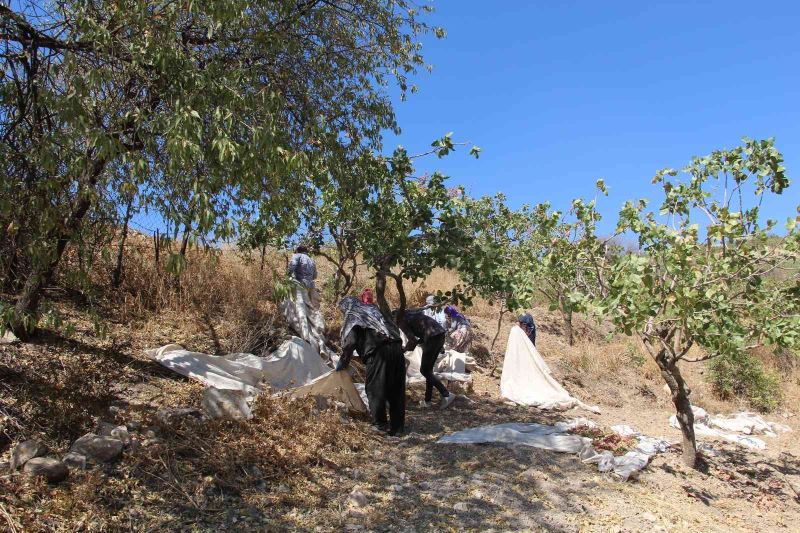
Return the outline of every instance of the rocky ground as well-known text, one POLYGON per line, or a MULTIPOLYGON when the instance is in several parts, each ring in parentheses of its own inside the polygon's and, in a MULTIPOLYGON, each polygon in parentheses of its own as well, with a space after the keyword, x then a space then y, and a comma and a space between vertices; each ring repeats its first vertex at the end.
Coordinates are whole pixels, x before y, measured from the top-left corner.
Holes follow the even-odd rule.
MULTIPOLYGON (((98 341, 86 330, 69 339, 52 334, 33 343, 0 347, 1 461, 10 461, 12 446, 26 439, 39 439, 49 449, 43 454, 59 461, 71 453, 90 457, 92 452, 75 444, 88 433, 121 440, 118 426, 126 426, 126 442, 106 458, 89 457, 86 468, 74 457, 66 480, 49 484, 33 474, 0 467, 0 524, 10 531, 293 530, 344 531, 793 531, 800 522, 800 425, 790 405, 767 418, 789 425, 795 431, 767 440, 767 450, 756 452, 713 441, 705 472, 683 468, 677 450, 657 455, 636 481, 621 482, 579 461, 575 456, 512 445, 442 445, 435 442, 446 433, 477 426, 511 422, 553 423, 583 415, 603 426, 625 423, 650 436, 679 441, 679 432, 669 427, 670 403, 656 381, 647 377, 647 368, 607 353, 600 362, 581 360, 594 346, 569 351, 544 322, 540 350, 570 391, 587 403, 600 405, 601 415, 575 410, 553 414, 506 404, 499 396, 499 376, 476 371, 473 391, 445 411, 419 407, 420 391, 409 391, 408 434, 395 439, 372 433, 364 421, 307 401, 264 400, 256 408, 253 422, 233 423, 200 420, 189 411, 174 417, 163 415, 173 409, 198 407, 203 388, 144 358, 143 349, 175 341, 197 350, 214 351, 210 340, 189 323, 171 319, 154 324, 118 324, 106 340, 98 341)), ((704 407, 733 411, 739 406, 709 401, 704 407)), ((687 370, 692 383, 703 383, 702 369, 687 370)), ((503 338, 494 351, 502 353, 503 338)))

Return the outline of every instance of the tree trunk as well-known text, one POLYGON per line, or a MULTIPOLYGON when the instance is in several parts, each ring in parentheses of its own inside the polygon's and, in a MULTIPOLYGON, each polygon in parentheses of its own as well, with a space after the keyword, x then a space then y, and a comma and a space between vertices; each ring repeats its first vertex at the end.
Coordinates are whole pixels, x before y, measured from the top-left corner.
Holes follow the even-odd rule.
POLYGON ((387 316, 390 316, 391 311, 385 296, 386 286, 386 274, 380 270, 376 272, 376 298, 378 306, 383 314, 387 316))
POLYGON ((498 317, 497 328, 496 333, 491 343, 490 347, 490 351, 491 359, 495 361, 492 368, 490 372, 490 377, 493 377, 500 363, 500 358, 496 358, 493 354, 494 347, 499 336, 501 331, 503 317, 507 310, 505 302, 501 301, 501 306, 500 311, 498 317))
POLYGON ((501 331, 502 325, 503 316, 507 311, 505 304, 505 302, 501 301, 501 306, 500 311, 498 316, 497 327, 496 333, 491 343, 490 347, 490 351, 493 351, 494 347, 499 336, 501 331))
POLYGON ((182 238, 181 246, 179 252, 181 257, 185 257, 188 246, 190 236, 191 226, 188 221, 184 226, 184 232, 182 238))
POLYGON ((402 275, 396 275, 392 274, 393 279, 394 277, 396 287, 398 292, 399 302, 399 308, 401 311, 407 309, 407 301, 405 292, 404 287, 402 275))
POLYGON ((694 427, 694 418, 689 397, 690 392, 675 362, 671 361, 666 352, 662 349, 657 355, 656 360, 662 375, 671 392, 672 400, 676 408, 677 416, 683 438, 682 448, 683 452, 683 461, 685 465, 694 468, 698 465, 696 442, 694 427))
POLYGON ((17 272, 19 265, 19 255, 14 240, 10 240, 9 245, 10 252, 9 253, 9 260, 6 269, 4 284, 4 289, 9 292, 13 291, 19 277, 17 272))
POLYGON ((573 315, 572 311, 567 304, 564 298, 560 296, 560 305, 562 317, 564 325, 564 333, 567 340, 569 346, 574 346, 574 338, 573 325, 572 321, 573 315))
POLYGON ((133 196, 127 201, 125 216, 118 251, 116 265, 112 275, 112 286, 117 289, 121 283, 122 272, 123 268, 124 250, 125 245, 128 232, 129 223, 131 216, 133 200, 133 196))
POLYGON ((154 259, 156 270, 158 269, 160 257, 160 246, 161 242, 159 229, 157 228, 153 236, 154 246, 154 259))
POLYGON ((51 237, 54 241, 55 247, 50 257, 44 260, 42 264, 35 266, 22 288, 16 302, 14 314, 9 325, 11 330, 19 339, 26 340, 34 332, 37 312, 43 289, 51 283, 54 275, 68 243, 79 229, 86 214, 92 205, 91 192, 105 166, 105 161, 101 159, 95 159, 88 165, 79 181, 78 195, 69 214, 61 227, 51 237))
POLYGON ((263 272, 265 264, 265 260, 266 244, 262 244, 260 252, 260 271, 262 271, 263 272))

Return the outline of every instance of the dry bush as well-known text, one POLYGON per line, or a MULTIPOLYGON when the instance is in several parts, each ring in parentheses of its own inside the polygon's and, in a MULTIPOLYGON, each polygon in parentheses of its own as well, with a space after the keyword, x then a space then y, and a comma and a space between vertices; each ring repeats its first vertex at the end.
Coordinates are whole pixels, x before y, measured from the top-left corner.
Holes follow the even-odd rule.
MULTIPOLYGON (((278 518, 286 511, 280 505, 281 493, 275 490, 282 482, 314 476, 317 468, 338 469, 350 465, 371 440, 357 425, 342 420, 342 415, 334 409, 319 412, 313 399, 289 400, 262 395, 256 402, 253 419, 245 423, 199 420, 189 417, 161 427, 162 441, 128 454, 120 463, 83 472, 73 470, 70 480, 55 487, 20 476, 0 476, 0 504, 20 531, 99 531, 188 529, 203 530, 230 527, 232 515, 237 517, 244 529, 262 527, 262 517, 278 518), (238 516, 246 508, 249 516, 238 516)), ((302 502, 311 507, 319 504, 327 496, 320 487, 299 494, 293 490, 292 505, 302 502)))

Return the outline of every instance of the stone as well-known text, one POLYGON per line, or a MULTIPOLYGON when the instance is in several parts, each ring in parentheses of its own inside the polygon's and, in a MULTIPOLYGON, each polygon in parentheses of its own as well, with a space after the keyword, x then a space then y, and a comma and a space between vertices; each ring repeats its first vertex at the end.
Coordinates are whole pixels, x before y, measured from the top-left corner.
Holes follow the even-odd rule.
POLYGON ((454 506, 455 511, 460 513, 469 511, 469 507, 468 503, 464 502, 457 502, 454 506))
POLYGON ((64 456, 62 460, 65 465, 71 469, 76 469, 85 470, 87 462, 86 456, 75 452, 69 452, 64 456))
POLYGON ((98 434, 101 436, 108 436, 121 441, 126 446, 130 444, 131 438, 127 427, 123 425, 116 426, 112 424, 101 422, 98 429, 98 434))
POLYGON ((22 467, 28 460, 45 455, 48 451, 47 446, 38 439, 31 439, 23 442, 14 447, 11 453, 10 464, 10 468, 12 471, 22 467))
POLYGON ((398 493, 402 492, 404 489, 403 485, 395 484, 389 487, 389 490, 393 492, 398 493))
POLYGON ((8 345, 17 343, 19 340, 10 330, 6 330, 2 336, 0 336, 0 344, 4 344, 8 345))
POLYGON ((68 468, 64 463, 56 459, 45 457, 35 457, 27 461, 24 466, 23 471, 27 474, 33 477, 44 477, 49 483, 56 483, 65 479, 68 475, 68 468))
POLYGON ((116 459, 122 454, 123 448, 123 443, 119 440, 113 437, 107 436, 98 436, 92 433, 88 433, 77 440, 72 445, 70 451, 78 453, 85 456, 90 461, 100 463, 110 462, 116 459))
POLYGON ((162 424, 169 425, 182 418, 189 417, 202 418, 204 413, 200 410, 195 408, 162 408, 157 411, 156 417, 162 424))
POLYGON ((252 418, 252 413, 243 393, 239 391, 220 389, 213 387, 207 387, 204 391, 202 403, 203 408, 206 414, 212 418, 216 418, 228 420, 246 420, 252 418))
POLYGON ((361 491, 355 488, 348 497, 348 504, 352 507, 356 508, 360 508, 365 507, 368 503, 368 499, 366 495, 361 491))
POLYGON ((129 431, 138 431, 142 428, 142 424, 140 422, 136 421, 130 421, 126 423, 126 427, 127 427, 129 431))

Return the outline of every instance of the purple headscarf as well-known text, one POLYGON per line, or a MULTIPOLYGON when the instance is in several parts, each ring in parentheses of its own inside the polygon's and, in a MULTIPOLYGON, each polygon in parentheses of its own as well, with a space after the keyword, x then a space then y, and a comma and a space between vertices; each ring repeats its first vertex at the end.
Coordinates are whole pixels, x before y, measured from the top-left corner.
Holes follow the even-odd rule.
POLYGON ((459 321, 463 321, 469 323, 465 316, 458 312, 456 308, 451 305, 447 305, 444 310, 445 314, 452 319, 458 320, 459 321))

